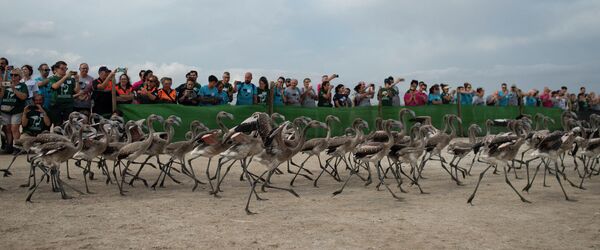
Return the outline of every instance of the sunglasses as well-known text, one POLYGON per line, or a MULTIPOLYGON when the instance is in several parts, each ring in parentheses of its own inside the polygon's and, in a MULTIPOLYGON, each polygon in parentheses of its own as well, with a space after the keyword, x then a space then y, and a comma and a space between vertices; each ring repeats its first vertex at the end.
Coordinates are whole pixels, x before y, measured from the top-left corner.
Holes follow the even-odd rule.
POLYGON ((21 76, 20 74, 10 74, 12 77, 21 76))
POLYGON ((51 70, 49 69, 42 69, 39 71, 48 72, 51 70))

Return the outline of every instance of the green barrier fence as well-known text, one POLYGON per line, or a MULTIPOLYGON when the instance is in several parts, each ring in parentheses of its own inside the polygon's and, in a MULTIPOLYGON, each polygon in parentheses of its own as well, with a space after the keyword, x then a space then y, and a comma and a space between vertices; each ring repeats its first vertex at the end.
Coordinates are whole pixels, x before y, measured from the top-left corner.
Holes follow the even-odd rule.
MULTIPOLYGON (((234 115, 234 120, 225 120, 224 123, 229 127, 235 126, 256 111, 267 112, 267 107, 263 105, 245 106, 232 106, 228 105, 216 106, 187 106, 172 104, 155 104, 141 105, 132 104, 128 105, 119 105, 119 109, 123 112, 126 120, 144 119, 149 115, 154 113, 162 116, 177 115, 182 119, 181 127, 176 127, 174 141, 183 140, 185 132, 189 130, 189 124, 194 120, 199 120, 210 128, 217 128, 216 115, 219 111, 225 111, 234 115)), ((361 118, 369 122, 369 128, 373 129, 375 120, 378 116, 378 107, 330 108, 308 108, 285 106, 276 106, 273 111, 284 115, 289 121, 299 116, 307 116, 313 119, 323 121, 327 115, 336 115, 342 122, 333 124, 332 135, 340 135, 344 133, 345 128, 349 127, 355 118, 361 118)), ((520 115, 519 107, 471 106, 462 106, 463 135, 466 135, 466 130, 470 124, 475 123, 484 128, 484 124, 487 119, 513 119, 520 115)), ((443 128, 442 121, 444 114, 457 114, 457 105, 431 105, 430 106, 408 107, 418 115, 424 115, 431 116, 433 125, 439 128, 443 128)), ((560 129, 560 109, 537 107, 523 107, 523 113, 533 116, 537 113, 541 113, 554 119, 557 124, 550 124, 550 130, 560 129)), ((398 113, 401 107, 382 107, 381 114, 384 119, 398 119, 398 113)), ((308 132, 308 137, 325 136, 325 130, 319 129, 313 129, 308 132)), ((492 132, 506 131, 506 128, 494 128, 492 132)))

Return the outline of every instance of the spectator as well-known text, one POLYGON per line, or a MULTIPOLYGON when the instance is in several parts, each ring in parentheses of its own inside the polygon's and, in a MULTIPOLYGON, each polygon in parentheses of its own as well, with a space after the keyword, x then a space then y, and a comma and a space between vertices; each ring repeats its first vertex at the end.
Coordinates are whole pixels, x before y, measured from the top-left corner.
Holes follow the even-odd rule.
POLYGON ((567 103, 565 99, 566 98, 560 97, 561 93, 564 93, 560 90, 556 91, 553 91, 551 94, 551 98, 553 105, 554 108, 559 108, 565 110, 567 109, 567 103))
POLYGON ((568 88, 566 86, 562 86, 559 92, 559 96, 566 96, 567 92, 568 92, 568 88))
POLYGON ((291 79, 289 78, 285 78, 285 88, 289 87, 291 84, 291 79))
POLYGON ((406 80, 403 78, 399 78, 396 80, 391 76, 389 76, 388 79, 394 92, 395 94, 392 98, 392 106, 397 107, 402 106, 401 99, 399 96, 400 92, 398 87, 398 83, 403 82, 406 80))
POLYGON ((30 105, 33 104, 32 97, 39 92, 39 90, 35 80, 33 79, 32 78, 33 70, 32 66, 28 65, 25 65, 21 67, 22 74, 23 74, 21 82, 22 81, 27 86, 28 90, 28 97, 29 97, 26 102, 26 105, 30 105))
POLYGON ((452 92, 450 92, 449 87, 447 84, 442 84, 444 83, 440 84, 442 91, 441 96, 443 105, 444 104, 450 104, 454 102, 454 98, 455 90, 452 90, 452 92))
POLYGON ((267 78, 263 76, 259 80, 259 86, 257 90, 258 102, 260 104, 266 104, 270 97, 270 92, 267 80, 267 78))
POLYGON ((89 70, 89 65, 86 63, 81 63, 79 67, 79 78, 80 92, 74 95, 74 110, 89 115, 91 108, 91 100, 93 87, 93 83, 94 79, 88 74, 89 70))
POLYGON ((228 102, 231 102, 233 99, 233 91, 234 89, 232 85, 229 81, 230 81, 230 73, 226 71, 225 73, 224 71, 222 78, 224 79, 221 81, 223 84, 223 89, 226 93, 228 96, 228 102))
MULTIPOLYGON (((252 73, 246 71, 244 78, 244 82, 236 82, 234 89, 234 92, 237 92, 237 105, 250 105, 258 103, 258 98, 256 86, 252 82, 252 73)), ((264 83, 267 84, 267 82, 264 83)))
POLYGON ((286 104, 292 106, 300 106, 301 104, 301 90, 297 87, 298 83, 298 79, 291 79, 290 84, 290 86, 285 89, 284 94, 286 100, 286 104))
POLYGON ((172 79, 169 77, 162 77, 160 81, 163 87, 163 88, 159 89, 158 92, 158 98, 160 103, 175 104, 177 103, 177 95, 176 90, 172 89, 172 79))
POLYGON ((9 62, 7 58, 2 57, 1 59, 0 57, 0 80, 5 81, 10 81, 11 79, 10 73, 12 69, 12 66, 9 66, 9 62))
POLYGON ((508 102, 509 100, 508 96, 509 92, 508 91, 507 85, 506 83, 502 83, 501 85, 501 89, 502 90, 498 91, 497 97, 498 105, 501 106, 508 106, 508 102))
POLYGON ((513 84, 511 87, 509 94, 507 95, 508 103, 509 106, 519 106, 519 100, 521 95, 520 93, 521 91, 513 84))
POLYGON ((185 85, 186 88, 179 92, 178 93, 178 100, 179 104, 190 106, 197 106, 199 102, 199 96, 197 92, 194 88, 195 85, 193 80, 192 79, 188 79, 185 85))
POLYGON ((283 105, 286 100, 284 93, 284 89, 285 89, 284 85, 286 81, 286 79, 282 77, 279 77, 273 89, 273 105, 278 106, 283 106, 283 105))
MULTIPOLYGON (((137 91, 137 95, 140 104, 154 104, 158 102, 159 101, 158 94, 158 90, 157 85, 158 87, 159 82, 157 77, 153 75, 150 75, 147 79, 145 86, 143 86, 137 91)), ((145 72, 148 73, 148 71, 145 72)))
POLYGON ((367 89, 366 83, 361 81, 355 86, 354 91, 355 89, 354 102, 354 106, 358 107, 369 106, 371 105, 370 102, 374 95, 374 88, 375 88, 374 84, 370 84, 368 88, 367 89))
POLYGON ((45 131, 48 131, 52 123, 49 116, 47 112, 43 107, 44 100, 42 95, 37 94, 32 98, 33 104, 25 107, 21 118, 21 124, 23 132, 20 137, 34 137, 40 134, 45 131))
POLYGON ((131 85, 129 76, 126 74, 122 74, 119 78, 119 84, 115 85, 116 99, 117 104, 130 104, 133 102, 134 98, 134 93, 132 85, 131 85))
POLYGON ((586 94, 585 93, 585 89, 582 87, 584 89, 583 92, 580 92, 577 97, 577 102, 579 109, 579 111, 585 111, 589 110, 588 99, 586 94))
POLYGON ((324 81, 321 86, 319 93, 317 106, 322 107, 332 107, 331 101, 332 97, 332 86, 331 86, 329 81, 324 81))
POLYGON ((333 102, 335 107, 339 108, 340 107, 350 107, 346 104, 348 104, 348 97, 345 93, 345 88, 343 84, 338 84, 335 88, 335 93, 333 97, 333 102))
POLYGON ((351 89, 346 87, 344 90, 344 94, 346 97, 346 106, 349 107, 353 107, 354 105, 350 97, 351 89))
POLYGON ((398 95, 392 85, 395 85, 394 81, 393 83, 393 78, 387 78, 385 79, 384 80, 384 85, 383 87, 379 89, 377 96, 378 96, 378 100, 380 101, 382 106, 393 106, 393 97, 398 95))
POLYGON ((584 87, 580 87, 580 94, 582 94, 586 97, 587 97, 586 88, 584 87))
POLYGON ((94 80, 92 84, 93 92, 92 98, 93 102, 93 112, 102 115, 107 116, 112 113, 112 90, 116 72, 113 72, 105 66, 101 66, 98 71, 98 79, 94 80))
POLYGON ((229 103, 230 102, 229 98, 229 94, 227 90, 224 89, 224 85, 226 85, 222 82, 220 80, 217 84, 218 95, 219 99, 220 100, 219 105, 225 105, 229 103))
POLYGON ((525 99, 525 105, 528 106, 539 106, 539 96, 538 98, 539 91, 535 89, 532 89, 526 94, 525 99))
POLYGON ((50 113, 53 124, 56 126, 62 125, 62 122, 66 121, 70 113, 73 112, 73 101, 74 103, 73 95, 78 93, 80 90, 78 75, 76 71, 67 72, 68 68, 66 63, 63 61, 58 61, 52 67, 55 74, 50 79, 48 83, 51 87, 53 93, 50 108, 50 113))
POLYGON ((140 89, 138 88, 143 85, 143 84, 146 80, 144 76, 146 71, 147 70, 140 70, 138 74, 140 80, 133 83, 132 88, 140 89))
POLYGON ((201 88, 201 84, 197 82, 198 74, 199 73, 195 70, 191 70, 185 75, 186 79, 186 82, 180 85, 175 89, 177 94, 178 93, 179 93, 188 87, 185 85, 187 84, 187 80, 192 80, 194 84, 194 90, 198 93, 200 93, 201 88))
POLYGON ((132 86, 134 91, 138 91, 142 89, 142 87, 144 87, 152 76, 153 76, 153 71, 151 70, 145 70, 142 77, 141 81, 139 81, 133 84, 133 86, 132 86))
POLYGON ((600 111, 600 97, 596 96, 595 92, 590 92, 588 95, 588 104, 591 110, 596 111, 600 111))
POLYGON ((490 95, 486 98, 486 105, 489 106, 494 106, 498 105, 498 91, 496 91, 490 95))
POLYGON ((539 96, 542 106, 548 108, 553 107, 553 103, 551 94, 551 90, 547 87, 544 88, 544 92, 543 94, 539 96))
POLYGON ((404 96, 404 100, 405 106, 418 106, 419 101, 418 103, 417 91, 418 81, 414 80, 412 80, 409 89, 405 94, 404 96))
POLYGON ((303 88, 301 89, 301 93, 300 100, 303 107, 315 107, 315 101, 318 100, 318 96, 314 90, 311 84, 311 80, 309 78, 305 78, 303 81, 303 88))
POLYGON ((428 103, 431 104, 436 105, 443 104, 441 96, 440 88, 438 84, 434 84, 429 90, 428 103))
POLYGON ((461 100, 461 105, 472 105, 473 103, 473 96, 474 96, 476 92, 472 89, 472 85, 470 83, 466 82, 465 82, 461 91, 459 91, 460 96, 461 100))
POLYGON ((427 103, 428 98, 427 93, 427 84, 422 81, 420 82, 419 83, 419 90, 416 95, 417 95, 417 99, 418 103, 420 106, 428 104, 427 103))
POLYGON ((48 110, 50 106, 51 96, 51 89, 48 83, 49 82, 49 78, 50 68, 46 63, 43 63, 39 65, 38 70, 40 74, 40 76, 35 79, 39 92, 44 98, 43 97, 44 101, 43 107, 47 110, 48 110))
POLYGON ((1 116, 3 124, 7 125, 2 127, 5 134, 7 143, 5 149, 7 153, 12 153, 13 149, 13 139, 19 139, 20 135, 20 127, 22 115, 28 95, 28 89, 26 84, 21 81, 22 73, 20 69, 12 69, 10 73, 10 81, 11 85, 8 87, 0 87, 0 95, 2 98, 0 105, 1 116))
POLYGON ((577 96, 575 94, 571 93, 572 94, 568 94, 567 105, 568 105, 568 109, 575 112, 577 112, 581 109, 579 109, 578 100, 577 96))
POLYGON ((480 87, 481 88, 477 88, 475 95, 473 98, 472 105, 477 106, 484 106, 486 103, 485 97, 485 93, 484 89, 480 87))
POLYGON ((201 87, 199 97, 199 103, 204 106, 217 105, 221 103, 221 98, 219 95, 217 87, 218 80, 216 76, 212 75, 211 74, 208 78, 208 84, 204 86, 201 87))
POLYGON ((340 77, 336 74, 332 74, 331 76, 325 75, 322 76, 322 78, 321 83, 317 85, 317 92, 320 92, 321 87, 325 81, 330 82, 334 79, 340 77))

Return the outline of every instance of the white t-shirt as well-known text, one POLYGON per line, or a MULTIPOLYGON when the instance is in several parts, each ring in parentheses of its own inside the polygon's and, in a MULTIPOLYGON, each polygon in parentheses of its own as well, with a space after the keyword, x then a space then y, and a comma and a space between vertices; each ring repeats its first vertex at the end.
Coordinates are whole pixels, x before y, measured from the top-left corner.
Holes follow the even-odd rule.
POLYGON ((31 80, 23 81, 26 85, 28 90, 28 94, 29 98, 32 98, 35 93, 39 92, 39 89, 35 80, 33 79, 29 79, 31 80))

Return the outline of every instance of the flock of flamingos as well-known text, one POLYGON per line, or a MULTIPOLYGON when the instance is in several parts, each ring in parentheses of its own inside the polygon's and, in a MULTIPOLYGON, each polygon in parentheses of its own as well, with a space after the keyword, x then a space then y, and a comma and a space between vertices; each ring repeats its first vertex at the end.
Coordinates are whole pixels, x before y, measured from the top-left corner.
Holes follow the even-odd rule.
POLYGON ((517 179, 517 170, 525 167, 528 183, 521 191, 529 191, 541 167, 545 185, 546 175, 555 177, 568 201, 568 196, 563 186, 564 181, 573 187, 583 189, 584 180, 599 174, 600 137, 598 132, 600 116, 594 114, 587 120, 579 120, 573 112, 564 112, 560 117, 563 130, 551 131, 546 126, 553 120, 538 113, 534 117, 524 116, 517 119, 487 120, 485 136, 478 124, 468 126, 469 140, 456 140, 458 123, 463 123, 455 114, 443 116, 443 128, 436 128, 431 123, 431 117, 417 116, 410 109, 401 109, 398 120, 377 119, 371 133, 367 122, 359 118, 355 119, 344 135, 332 136, 332 127, 341 122, 337 117, 329 115, 324 122, 305 117, 298 117, 290 121, 278 114, 255 113, 233 128, 228 128, 223 121, 234 117, 229 113, 219 112, 216 117, 218 128, 210 129, 199 121, 192 121, 184 141, 172 142, 174 127, 180 125, 181 119, 176 116, 163 117, 152 114, 144 120, 124 122, 120 117, 105 118, 93 114, 89 117, 77 112, 72 113, 66 123, 51 132, 17 140, 18 151, 6 169, 0 169, 6 177, 12 175, 10 169, 19 155, 26 155, 30 170, 28 181, 21 186, 29 188, 25 201, 31 201, 32 196, 41 183, 50 183, 54 192, 60 192, 63 199, 72 198, 65 193, 66 188, 85 194, 61 179, 61 165, 66 164, 67 175, 70 179, 69 162, 83 171, 86 193, 90 193, 87 180, 94 180, 92 165, 97 166, 106 180, 106 184, 116 184, 121 195, 125 195, 127 186, 139 181, 148 187, 148 181, 142 176, 142 169, 147 166, 161 170, 151 187, 162 186, 167 178, 177 183, 176 174, 192 178, 194 191, 200 184, 210 186, 210 194, 219 197, 221 184, 232 167, 239 166, 242 170, 241 181, 247 181, 250 187, 245 209, 248 214, 253 214, 249 208, 251 199, 263 200, 257 191, 257 184, 263 192, 267 189, 278 189, 299 196, 292 188, 298 177, 312 181, 315 188, 323 174, 343 184, 333 195, 341 194, 351 178, 355 176, 369 185, 375 180, 377 189, 385 188, 394 199, 402 199, 393 189, 405 192, 406 187, 415 187, 424 194, 420 184, 425 168, 435 168, 439 165, 457 185, 462 185, 461 180, 470 174, 475 161, 488 165, 480 172, 478 182, 467 203, 472 203, 480 183, 488 170, 503 171, 506 183, 524 202, 528 202, 512 184, 508 175, 512 171, 517 179), (287 173, 294 175, 288 187, 276 186, 271 181, 273 175, 283 175, 285 171, 278 168, 287 164, 287 173), (201 156, 208 159, 205 182, 194 172, 193 161, 201 156), (306 139, 307 130, 322 129, 327 131, 326 137, 306 139), (312 157, 317 158, 320 173, 312 172, 303 166, 312 157), (565 161, 573 161, 576 180, 567 179, 565 161), (509 132, 495 134, 491 133, 492 126, 505 126, 509 132), (251 161, 266 166, 266 171, 258 172, 262 168, 250 167, 251 161), (164 132, 155 132, 155 123, 161 123, 164 132), (468 154, 473 154, 472 160, 460 163, 468 154), (210 170, 212 158, 217 162, 216 169, 210 170), (453 158, 449 161, 441 155, 445 151, 453 158), (410 120, 414 124, 409 127, 405 125, 410 120), (530 175, 530 165, 536 170, 530 175), (374 167, 376 174, 371 174, 374 167))

